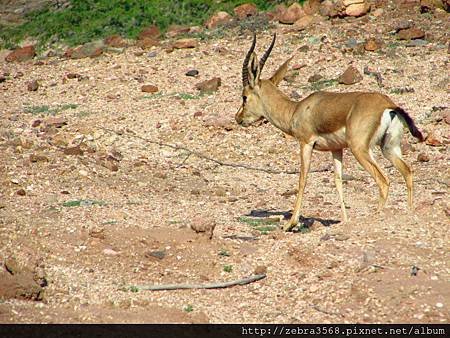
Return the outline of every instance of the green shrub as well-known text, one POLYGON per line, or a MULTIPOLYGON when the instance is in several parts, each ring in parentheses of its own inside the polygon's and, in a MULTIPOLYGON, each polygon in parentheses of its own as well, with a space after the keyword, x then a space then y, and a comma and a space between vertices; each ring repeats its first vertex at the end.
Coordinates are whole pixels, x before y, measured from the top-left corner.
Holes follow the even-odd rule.
POLYGON ((233 14, 233 7, 248 2, 254 2, 260 10, 268 10, 278 3, 287 1, 273 0, 255 0, 251 1, 239 0, 115 0, 73 0, 68 8, 56 10, 50 7, 31 13, 26 17, 27 21, 21 25, 8 27, 0 27, 0 47, 12 48, 28 36, 39 40, 38 47, 41 48, 61 42, 70 46, 78 45, 86 42, 116 34, 129 38, 136 38, 142 28, 151 24, 156 24, 163 32, 170 24, 189 25, 202 25, 207 18, 217 11, 221 10, 233 14))

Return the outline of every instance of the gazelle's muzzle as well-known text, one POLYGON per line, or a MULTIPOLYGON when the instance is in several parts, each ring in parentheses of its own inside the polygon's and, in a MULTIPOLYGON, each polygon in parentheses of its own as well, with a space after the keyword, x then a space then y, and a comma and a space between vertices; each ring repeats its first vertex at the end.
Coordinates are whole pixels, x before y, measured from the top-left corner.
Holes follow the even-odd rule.
POLYGON ((238 124, 242 125, 243 121, 243 106, 242 104, 235 115, 235 119, 238 124))

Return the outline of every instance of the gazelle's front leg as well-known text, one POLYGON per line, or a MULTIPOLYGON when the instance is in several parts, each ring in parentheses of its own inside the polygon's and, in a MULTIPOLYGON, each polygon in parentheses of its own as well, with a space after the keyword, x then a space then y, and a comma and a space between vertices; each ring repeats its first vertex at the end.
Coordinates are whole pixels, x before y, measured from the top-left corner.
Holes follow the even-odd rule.
POLYGON ((341 149, 339 150, 333 151, 332 154, 334 162, 334 170, 335 184, 338 191, 341 208, 343 220, 345 223, 348 219, 345 206, 343 194, 342 180, 343 170, 342 160, 343 158, 343 150, 341 149))
POLYGON ((300 215, 300 211, 302 203, 302 199, 306 182, 307 175, 309 171, 310 166, 310 162, 313 149, 313 144, 308 144, 300 143, 301 157, 301 166, 300 171, 298 192, 293 212, 291 219, 283 226, 283 231, 289 231, 297 225, 300 215))

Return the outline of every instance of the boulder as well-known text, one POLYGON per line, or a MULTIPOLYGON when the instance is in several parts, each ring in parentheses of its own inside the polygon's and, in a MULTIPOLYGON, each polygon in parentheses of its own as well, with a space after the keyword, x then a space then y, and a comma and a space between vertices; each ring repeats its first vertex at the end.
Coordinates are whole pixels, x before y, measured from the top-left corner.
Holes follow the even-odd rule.
POLYGON ((24 47, 15 49, 15 50, 8 54, 5 59, 8 62, 20 62, 29 60, 35 57, 36 55, 35 47, 33 45, 29 45, 24 47))
POLYGON ((226 12, 220 11, 211 16, 205 23, 205 27, 208 29, 214 29, 231 21, 232 21, 232 16, 226 12))

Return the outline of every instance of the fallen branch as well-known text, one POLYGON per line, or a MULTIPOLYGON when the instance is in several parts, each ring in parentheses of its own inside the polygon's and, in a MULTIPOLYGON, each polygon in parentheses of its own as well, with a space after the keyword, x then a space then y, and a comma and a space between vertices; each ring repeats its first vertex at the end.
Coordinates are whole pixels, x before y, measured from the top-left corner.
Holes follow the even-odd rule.
MULTIPOLYGON (((144 137, 135 134, 133 131, 127 130, 128 132, 127 136, 136 138, 144 141, 151 144, 155 144, 161 147, 166 147, 177 150, 182 150, 188 152, 189 156, 185 159, 181 165, 188 159, 190 155, 193 155, 211 162, 213 162, 221 166, 224 166, 236 168, 240 168, 258 171, 261 171, 272 174, 299 174, 299 170, 293 170, 287 171, 272 169, 256 167, 250 166, 245 164, 231 163, 225 162, 208 156, 196 151, 194 151, 183 146, 174 145, 148 139, 144 137)), ((323 172, 330 171, 329 166, 310 170, 310 172, 323 172)), ((97 127, 108 132, 113 133, 118 135, 122 135, 111 129, 103 127, 97 127)))
POLYGON ((317 311, 328 315, 344 317, 341 313, 337 312, 330 311, 323 309, 318 306, 314 304, 310 304, 310 305, 313 309, 317 311))
POLYGON ((262 279, 266 277, 266 274, 259 274, 238 280, 226 282, 207 284, 177 284, 155 285, 150 285, 132 286, 127 289, 134 291, 144 291, 148 290, 153 291, 169 290, 188 289, 210 289, 225 288, 238 285, 243 285, 251 283, 262 279))

